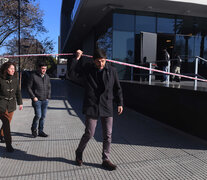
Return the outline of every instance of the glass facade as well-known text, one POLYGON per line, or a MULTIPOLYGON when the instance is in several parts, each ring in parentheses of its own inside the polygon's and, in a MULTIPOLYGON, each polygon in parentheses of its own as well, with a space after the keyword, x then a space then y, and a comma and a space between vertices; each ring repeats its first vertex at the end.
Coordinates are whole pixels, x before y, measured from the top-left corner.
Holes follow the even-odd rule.
MULTIPOLYGON (((143 12, 115 11, 112 16, 112 25, 105 32, 105 33, 98 37, 97 41, 99 45, 97 46, 107 49, 108 58, 112 58, 118 61, 120 61, 137 64, 142 63, 141 55, 142 41, 142 32, 154 33, 157 38, 157 47, 153 47, 157 49, 157 52, 155 62, 159 57, 159 52, 162 47, 167 47, 171 57, 173 57, 175 52, 179 54, 183 58, 184 62, 190 64, 195 60, 191 57, 199 56, 207 59, 207 19, 202 18, 198 18, 186 16, 179 16, 166 14, 143 12)), ((119 65, 115 65, 119 73, 120 79, 132 79, 132 70, 128 67, 119 65)), ((187 71, 192 71, 188 69, 187 71)))
POLYGON ((134 31, 138 34, 142 31, 148 32, 152 32, 152 33, 156 32, 156 17, 154 16, 150 16, 136 15, 135 19, 136 18, 135 24, 136 30, 134 31))
POLYGON ((203 56, 206 60, 207 58, 207 37, 204 38, 204 44, 203 42, 204 46, 203 44, 204 48, 203 47, 204 50, 203 56))
POLYGON ((174 34, 175 32, 175 17, 171 16, 172 17, 168 16, 164 17, 165 16, 161 16, 159 17, 158 15, 157 20, 157 33, 161 33, 174 34))
POLYGON ((134 17, 135 19, 134 15, 126 14, 121 14, 115 13, 113 16, 113 29, 116 30, 120 30, 125 31, 134 32, 134 17))
MULTIPOLYGON (((114 14, 113 19, 113 59, 117 59, 115 60, 131 63, 135 62, 134 61, 134 28, 135 22, 134 24, 135 18, 135 16, 134 15, 114 14)), ((119 77, 122 79, 130 79, 131 75, 131 68, 127 67, 128 66, 115 65, 119 74, 119 77)))
POLYGON ((74 6, 71 14, 71 21, 73 21, 75 16, 80 3, 80 0, 75 0, 74 6))
POLYGON ((107 58, 112 59, 112 27, 111 27, 109 28, 108 28, 106 32, 100 36, 99 37, 96 42, 97 47, 100 48, 101 48, 106 50, 107 58))

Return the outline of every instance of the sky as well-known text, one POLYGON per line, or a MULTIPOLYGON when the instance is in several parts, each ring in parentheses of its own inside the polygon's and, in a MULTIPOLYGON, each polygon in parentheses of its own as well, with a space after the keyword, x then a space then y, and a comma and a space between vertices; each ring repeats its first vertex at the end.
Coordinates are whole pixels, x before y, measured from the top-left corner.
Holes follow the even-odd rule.
POLYGON ((58 53, 58 37, 60 34, 60 18, 61 8, 62 0, 36 0, 37 3, 38 1, 40 5, 40 9, 43 10, 44 14, 43 18, 44 22, 43 23, 46 28, 48 31, 48 33, 44 34, 43 37, 48 37, 55 42, 54 49, 54 53, 58 53))

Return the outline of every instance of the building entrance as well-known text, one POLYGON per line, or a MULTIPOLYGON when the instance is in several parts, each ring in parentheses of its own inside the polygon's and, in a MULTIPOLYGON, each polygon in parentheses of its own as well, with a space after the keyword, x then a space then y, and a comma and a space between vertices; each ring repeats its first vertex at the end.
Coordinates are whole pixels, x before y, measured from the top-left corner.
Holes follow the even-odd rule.
POLYGON ((160 33, 162 34, 157 34, 157 56, 156 60, 162 60, 161 51, 162 53, 163 48, 167 48, 167 50, 170 56, 170 59, 173 59, 174 55, 175 38, 175 35, 173 34, 164 34, 160 33))
MULTIPOLYGON (((144 62, 151 63, 149 62, 155 63, 159 60, 163 59, 162 58, 162 55, 161 55, 163 48, 167 48, 168 54, 169 52, 170 56, 171 60, 174 56, 175 36, 174 34, 153 33, 146 32, 141 32, 141 33, 136 35, 135 42, 135 60, 138 60, 134 63, 142 64, 146 63, 144 62)), ((136 74, 140 74, 140 70, 135 70, 135 72, 136 74)), ((135 79, 139 79, 141 77, 137 76, 135 78, 135 79)))
POLYGON ((142 63, 144 58, 148 59, 147 60, 147 62, 156 62, 157 60, 161 60, 161 53, 163 49, 163 48, 167 48, 168 53, 170 54, 170 58, 173 58, 174 56, 175 34, 160 34, 162 33, 156 34, 158 33, 141 32, 140 35, 140 62, 142 63))

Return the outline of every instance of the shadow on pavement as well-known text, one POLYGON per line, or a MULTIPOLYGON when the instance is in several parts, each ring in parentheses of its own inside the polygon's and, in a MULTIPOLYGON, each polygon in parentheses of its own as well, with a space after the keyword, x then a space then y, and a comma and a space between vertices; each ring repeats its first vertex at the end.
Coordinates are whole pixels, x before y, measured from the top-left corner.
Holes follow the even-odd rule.
POLYGON ((11 136, 18 136, 30 138, 33 138, 32 134, 25 133, 17 132, 11 132, 11 136))
POLYGON ((4 152, 1 154, 0 153, 1 157, 6 158, 19 160, 26 161, 56 161, 65 163, 75 165, 75 161, 70 160, 60 157, 43 157, 30 154, 28 154, 24 151, 18 150, 20 149, 14 149, 16 150, 12 153, 10 153, 6 152, 5 148, 4 147, 0 147, 0 152, 4 152))
MULTIPOLYGON (((136 145, 146 146, 163 147, 171 148, 188 149, 192 149, 207 150, 207 146, 206 143, 202 142, 197 139, 162 124, 157 121, 143 115, 134 111, 124 107, 124 111, 122 115, 118 116, 116 112, 116 106, 114 109, 113 141, 111 142, 119 144, 136 145)), ((79 86, 69 81, 52 80, 52 99, 57 99, 61 100, 62 99, 67 100, 72 108, 68 108, 65 100, 65 106, 68 111, 69 115, 72 115, 70 111, 71 110, 75 111, 77 115, 81 120, 84 124, 84 116, 82 113, 82 105, 84 90, 79 86), (57 86, 59 88, 53 88, 57 86)), ((102 138, 101 125, 100 121, 98 121, 96 132, 94 136, 95 140, 102 143, 102 138)))
MULTIPOLYGON (((74 160, 70 160, 65 158, 59 157, 43 157, 35 155, 29 154, 28 154, 24 151, 17 149, 12 153, 7 153, 5 147, 1 147, 0 145, 0 156, 1 158, 5 158, 17 160, 26 161, 45 161, 49 162, 54 161, 60 162, 77 166, 76 162, 74 160)), ((83 162, 83 165, 86 166, 98 168, 100 168, 102 169, 101 165, 97 163, 93 163, 83 162)))

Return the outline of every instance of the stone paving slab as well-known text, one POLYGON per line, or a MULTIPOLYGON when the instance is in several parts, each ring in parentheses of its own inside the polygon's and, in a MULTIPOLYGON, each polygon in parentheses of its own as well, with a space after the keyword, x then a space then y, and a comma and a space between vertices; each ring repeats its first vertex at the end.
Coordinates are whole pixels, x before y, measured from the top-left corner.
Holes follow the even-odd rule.
POLYGON ((84 131, 84 117, 81 112, 83 92, 82 88, 67 81, 59 80, 52 80, 52 98, 49 103, 49 106, 45 123, 45 132, 49 134, 49 138, 38 137, 33 139, 30 130, 32 119, 34 114, 30 99, 24 97, 24 111, 15 111, 11 126, 13 143, 15 149, 15 153, 6 153, 4 144, 0 144, 0 179, 3 180, 117 180, 149 180, 154 179, 158 180, 179 179, 207 179, 207 144, 206 142, 191 136, 169 127, 141 114, 126 108, 124 110, 124 114, 120 116, 114 115, 113 140, 111 152, 111 159, 119 168, 115 171, 107 171, 101 168, 101 157, 102 147, 101 126, 99 122, 94 138, 92 138, 84 152, 84 164, 81 168, 75 165, 75 150, 84 131))

